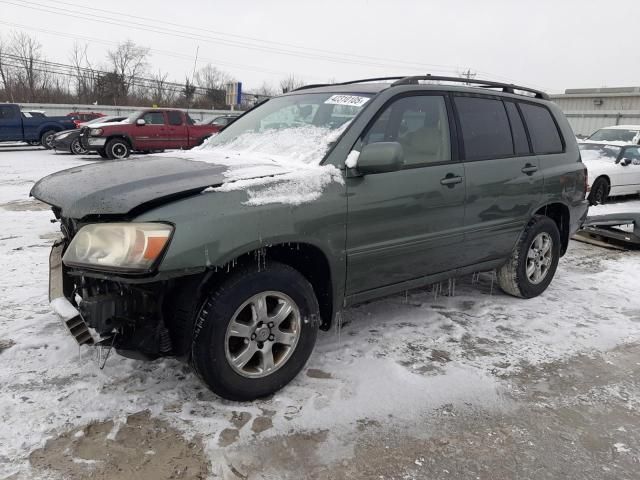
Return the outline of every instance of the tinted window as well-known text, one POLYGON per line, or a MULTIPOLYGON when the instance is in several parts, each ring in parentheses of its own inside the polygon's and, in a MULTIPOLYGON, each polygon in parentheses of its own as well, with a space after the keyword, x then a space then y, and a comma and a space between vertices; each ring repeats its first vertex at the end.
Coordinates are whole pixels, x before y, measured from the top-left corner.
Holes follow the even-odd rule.
POLYGON ((549 110, 544 107, 521 102, 520 107, 530 135, 533 149, 536 154, 541 154, 558 153, 563 151, 563 146, 559 132, 549 110))
POLYGON ((146 112, 142 118, 144 119, 146 124, 150 124, 155 125, 153 124, 161 125, 165 123, 164 116, 165 115, 161 112, 146 112))
POLYGON ((468 97, 456 97, 455 102, 461 126, 466 160, 475 160, 504 157, 514 154, 511 132, 505 108, 502 101, 488 98, 468 97))
POLYGON ((443 96, 409 96, 395 101, 385 109, 369 129, 364 139, 364 144, 379 142, 399 142, 403 148, 405 165, 414 165, 446 161, 451 161, 449 125, 445 102, 443 96))
POLYGON ((182 125, 182 116, 181 112, 177 111, 169 111, 167 112, 168 116, 168 120, 170 125, 182 125))
POLYGON ((14 113, 15 109, 13 107, 7 106, 0 106, 0 119, 10 119, 15 118, 15 114, 14 113))
POLYGON ((515 104, 511 102, 505 102, 505 105, 510 122, 514 145, 516 154, 529 154, 530 151, 525 129, 521 117, 515 104))

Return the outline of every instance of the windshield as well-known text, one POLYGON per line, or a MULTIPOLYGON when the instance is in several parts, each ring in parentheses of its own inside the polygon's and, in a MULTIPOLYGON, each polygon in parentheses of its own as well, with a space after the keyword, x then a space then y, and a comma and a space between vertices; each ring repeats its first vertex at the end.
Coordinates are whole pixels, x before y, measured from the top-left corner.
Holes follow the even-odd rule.
POLYGON ((605 128, 597 131, 589 137, 589 140, 596 141, 610 142, 611 141, 623 142, 632 143, 639 133, 638 130, 617 129, 609 128, 605 128))
POLYGON ((622 148, 618 146, 591 144, 579 144, 579 148, 581 152, 581 157, 583 161, 592 161, 594 160, 607 161, 615 163, 621 152, 622 148))
POLYGON ((369 95, 353 94, 315 93, 283 96, 271 100, 235 120, 220 133, 212 137, 203 145, 203 149, 225 149, 284 157, 307 163, 320 163, 330 146, 370 99, 369 95))

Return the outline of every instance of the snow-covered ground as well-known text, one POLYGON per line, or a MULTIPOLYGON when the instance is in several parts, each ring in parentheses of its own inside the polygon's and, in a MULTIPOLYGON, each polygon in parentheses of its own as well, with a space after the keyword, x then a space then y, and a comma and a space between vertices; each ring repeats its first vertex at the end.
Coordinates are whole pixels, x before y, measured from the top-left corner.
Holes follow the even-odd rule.
MULTIPOLYGON (((292 459, 298 464, 346 465, 374 447, 362 440, 371 429, 382 433, 387 448, 392 448, 391 434, 423 439, 451 415, 470 416, 476 426, 484 416, 506 416, 520 408, 518 400, 526 389, 515 379, 540 366, 609 352, 640 341, 640 253, 607 250, 573 241, 549 289, 539 298, 523 301, 501 294, 491 273, 457 280, 454 296, 447 296, 451 286, 446 284, 366 304, 343 312, 339 327, 320 335, 317 348, 305 370, 294 382, 269 399, 243 404, 224 401, 209 393, 185 365, 170 359, 146 363, 112 356, 102 371, 91 348, 79 348, 47 306, 48 250, 58 231, 49 210, 27 196, 34 182, 48 173, 94 161, 95 157, 80 158, 29 148, 0 146, 0 392, 0 478, 46 478, 42 465, 52 465, 51 459, 30 467, 29 455, 50 440, 72 430, 74 440, 89 434, 86 425, 98 421, 114 421, 114 437, 127 416, 148 409, 152 418, 203 444, 211 478, 301 478, 284 474, 292 468, 285 453, 308 456, 292 459), (278 444, 290 445, 280 457, 268 449, 278 444)), ((397 478, 426 478, 415 472, 429 461, 420 456, 397 467, 397 478)), ((594 215, 617 210, 640 210, 640 199, 625 199, 619 203, 595 208, 594 215)), ((100 461, 86 456, 72 458, 72 465, 89 475, 100 461)), ((610 446, 619 455, 637 454, 630 440, 610 446)), ((140 455, 152 455, 147 448, 140 455)))

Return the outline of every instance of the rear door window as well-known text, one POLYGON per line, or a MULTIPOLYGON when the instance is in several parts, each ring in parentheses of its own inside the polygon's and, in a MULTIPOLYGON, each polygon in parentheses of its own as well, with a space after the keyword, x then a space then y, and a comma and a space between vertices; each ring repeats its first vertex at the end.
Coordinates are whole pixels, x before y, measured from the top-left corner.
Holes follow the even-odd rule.
POLYGON ((516 155, 525 155, 530 153, 530 150, 526 132, 522 119, 515 103, 511 102, 505 102, 505 106, 507 111, 512 133, 515 151, 516 155))
POLYGON ((542 106, 525 103, 519 105, 528 129, 534 151, 537 154, 546 154, 559 153, 563 152, 563 144, 557 127, 548 109, 542 106))
POLYGON ((16 117, 15 113, 14 112, 16 111, 14 107, 8 106, 4 106, 0 105, 0 120, 5 119, 12 119, 16 117))
POLYGON ((181 112, 177 111, 168 111, 167 113, 168 117, 169 125, 177 126, 182 125, 182 116, 181 112))
POLYGON ((457 96, 454 100, 461 128, 465 155, 465 160, 478 160, 507 157, 514 155, 514 149, 510 127, 506 111, 502 101, 490 98, 457 96))

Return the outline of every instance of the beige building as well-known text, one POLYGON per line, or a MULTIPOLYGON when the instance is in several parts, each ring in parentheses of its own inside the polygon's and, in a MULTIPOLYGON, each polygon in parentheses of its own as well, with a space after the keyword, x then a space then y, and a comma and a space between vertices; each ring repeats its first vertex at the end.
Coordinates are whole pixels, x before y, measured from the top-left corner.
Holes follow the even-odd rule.
POLYGON ((640 124, 640 87, 621 87, 617 88, 567 89, 564 94, 550 95, 551 99, 561 107, 567 117, 576 135, 585 136, 589 135, 599 128, 615 125, 640 124))

